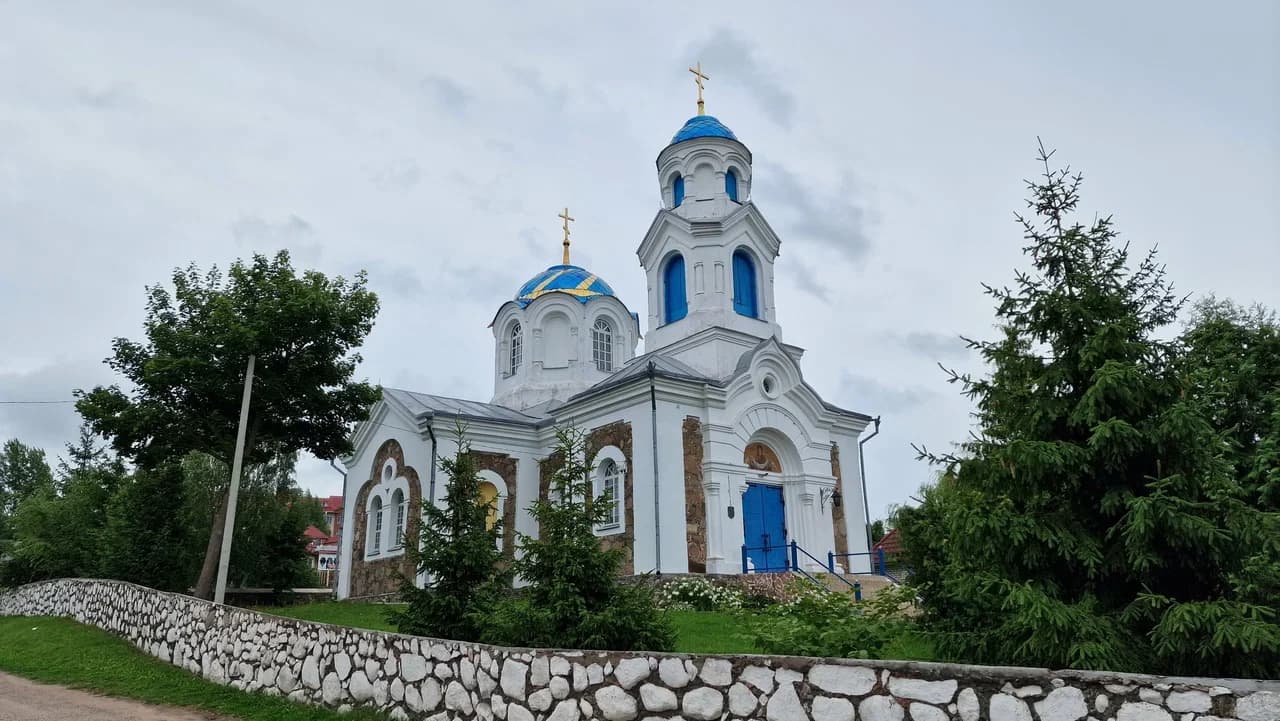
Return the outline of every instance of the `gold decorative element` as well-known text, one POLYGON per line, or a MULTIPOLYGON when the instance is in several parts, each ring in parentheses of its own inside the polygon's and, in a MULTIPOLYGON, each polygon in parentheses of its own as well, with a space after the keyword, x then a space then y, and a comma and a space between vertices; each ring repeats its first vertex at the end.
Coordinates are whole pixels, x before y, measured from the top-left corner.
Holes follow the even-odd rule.
POLYGON ((762 442, 753 442, 744 449, 744 464, 753 470, 777 473, 781 473, 781 464, 775 452, 762 442))
POLYGON ((563 265, 570 265, 570 255, 569 251, 570 243, 570 231, 569 222, 576 220, 569 215, 569 211, 566 206, 561 214, 557 216, 563 219, 563 230, 564 234, 563 241, 563 265))
POLYGON ((695 67, 691 67, 687 70, 694 74, 698 91, 697 100, 698 116, 705 115, 704 107, 703 90, 704 86, 702 81, 711 79, 701 71, 700 60, 695 67))

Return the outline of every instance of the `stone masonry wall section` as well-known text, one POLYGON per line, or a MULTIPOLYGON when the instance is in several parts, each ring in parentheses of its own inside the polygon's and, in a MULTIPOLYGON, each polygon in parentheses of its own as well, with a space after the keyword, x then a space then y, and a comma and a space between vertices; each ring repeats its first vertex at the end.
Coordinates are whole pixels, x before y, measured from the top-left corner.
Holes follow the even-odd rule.
POLYGON ((27 585, 0 596, 0 615, 66 616, 121 636, 149 654, 217 683, 342 710, 359 706, 380 709, 394 718, 436 721, 546 721, 684 719, 694 721, 765 719, 772 721, 1000 721, 1218 721, 1280 721, 1280 682, 1170 678, 1140 675, 882 661, 865 661, 757 656, 719 656, 512 649, 359 630, 276 617, 114 581, 60 580, 27 585))

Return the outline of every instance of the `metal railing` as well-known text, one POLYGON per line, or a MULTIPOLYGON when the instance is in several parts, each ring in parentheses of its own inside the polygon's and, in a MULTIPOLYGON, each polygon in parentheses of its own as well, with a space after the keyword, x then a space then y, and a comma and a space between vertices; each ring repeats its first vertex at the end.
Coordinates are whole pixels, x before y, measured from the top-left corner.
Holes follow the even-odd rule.
MULTIPOLYGON (((902 582, 909 574, 909 569, 904 565, 892 563, 892 559, 886 554, 882 547, 869 552, 864 552, 837 554, 833 552, 828 552, 827 569, 834 574, 836 559, 852 559, 860 557, 868 557, 871 575, 881 575, 895 582, 902 582)), ((847 572, 852 573, 851 564, 845 564, 847 572)))
MULTIPOLYGON (((784 545, 749 546, 743 545, 741 553, 743 573, 794 572, 823 587, 828 587, 821 580, 801 567, 799 562, 801 553, 819 567, 824 567, 823 562, 801 547, 794 540, 784 545), (749 551, 764 551, 766 560, 769 552, 778 550, 784 551, 782 566, 776 568, 771 565, 764 567, 751 567, 749 561, 749 551)), ((834 565, 829 552, 826 567, 830 571, 830 575, 849 587, 853 592, 856 600, 860 601, 862 597, 860 584, 849 580, 834 572, 834 565)))

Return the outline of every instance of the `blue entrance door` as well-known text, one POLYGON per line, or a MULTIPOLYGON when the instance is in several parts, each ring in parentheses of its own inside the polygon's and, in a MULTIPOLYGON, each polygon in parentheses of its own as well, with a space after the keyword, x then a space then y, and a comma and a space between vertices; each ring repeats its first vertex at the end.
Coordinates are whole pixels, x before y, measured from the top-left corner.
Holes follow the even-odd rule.
POLYGON ((787 571, 787 546, 782 489, 776 486, 748 483, 743 502, 743 511, 745 554, 757 571, 787 571))

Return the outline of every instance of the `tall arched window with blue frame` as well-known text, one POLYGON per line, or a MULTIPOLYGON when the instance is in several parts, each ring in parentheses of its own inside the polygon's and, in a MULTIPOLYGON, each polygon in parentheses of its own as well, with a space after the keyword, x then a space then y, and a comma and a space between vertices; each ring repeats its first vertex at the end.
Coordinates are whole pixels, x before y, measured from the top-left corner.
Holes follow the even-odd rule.
POLYGON ((684 318, 687 314, 687 304, 685 262, 681 255, 676 254, 668 260, 663 272, 663 311, 664 323, 671 323, 684 318))
POLYGON ((679 207, 683 202, 685 194, 685 182, 683 177, 677 174, 674 178, 672 185, 673 189, 673 207, 679 207))
POLYGON ((738 202, 738 179, 735 171, 731 169, 725 173, 725 189, 728 197, 731 201, 738 202))
POLYGON ((758 301, 757 282, 755 265, 749 253, 743 249, 739 249, 734 252, 732 259, 733 289, 733 304, 735 312, 742 315, 754 318, 758 317, 758 301))

